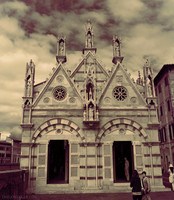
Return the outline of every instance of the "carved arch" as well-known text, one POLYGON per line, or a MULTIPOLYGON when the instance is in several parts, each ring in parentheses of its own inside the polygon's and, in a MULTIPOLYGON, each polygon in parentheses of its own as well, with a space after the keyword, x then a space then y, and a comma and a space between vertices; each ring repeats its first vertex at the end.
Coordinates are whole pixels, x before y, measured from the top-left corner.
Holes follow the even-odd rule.
POLYGON ((134 121, 126 118, 117 118, 119 119, 114 119, 108 122, 102 127, 100 131, 96 137, 96 141, 98 142, 101 141, 102 137, 103 137, 111 133, 112 131, 117 130, 118 130, 120 125, 124 125, 125 127, 125 129, 133 131, 138 131, 139 135, 139 136, 143 136, 146 140, 147 136, 147 133, 146 133, 141 125, 134 121))
POLYGON ((80 138, 83 142, 85 139, 85 138, 84 134, 83 134, 78 126, 78 125, 71 121, 66 119, 57 118, 53 118, 45 122, 38 127, 34 133, 32 137, 32 142, 34 142, 36 141, 38 137, 43 137, 41 136, 51 131, 59 129, 63 129, 70 132, 71 133, 75 135, 77 136, 75 137, 80 137, 80 138))

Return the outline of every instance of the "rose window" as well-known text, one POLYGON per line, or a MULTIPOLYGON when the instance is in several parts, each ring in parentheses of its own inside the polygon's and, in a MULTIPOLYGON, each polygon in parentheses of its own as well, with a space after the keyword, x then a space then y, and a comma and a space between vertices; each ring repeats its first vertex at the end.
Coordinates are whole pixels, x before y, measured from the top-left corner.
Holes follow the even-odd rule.
POLYGON ((65 99, 67 95, 67 92, 65 87, 61 86, 57 86, 57 87, 53 89, 53 95, 56 100, 61 101, 65 99))
POLYGON ((127 92, 126 88, 122 87, 123 86, 118 86, 119 87, 115 87, 113 90, 113 94, 114 98, 118 100, 119 101, 124 101, 127 97, 127 92))

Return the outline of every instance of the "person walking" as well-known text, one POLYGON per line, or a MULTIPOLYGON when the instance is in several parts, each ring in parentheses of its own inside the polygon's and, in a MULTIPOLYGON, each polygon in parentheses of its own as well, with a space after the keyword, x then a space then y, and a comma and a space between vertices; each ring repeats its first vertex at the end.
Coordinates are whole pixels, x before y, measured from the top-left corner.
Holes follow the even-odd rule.
POLYGON ((133 200, 142 200, 141 185, 141 181, 139 176, 137 170, 134 170, 132 176, 130 184, 130 187, 132 187, 132 194, 133 200))
POLYGON ((170 163, 168 172, 169 174, 169 181, 172 185, 172 190, 174 193, 174 169, 172 163, 171 165, 170 163))
POLYGON ((151 190, 150 183, 148 177, 147 178, 146 173, 144 170, 142 173, 142 183, 144 191, 144 194, 142 199, 145 200, 151 200, 150 194, 149 194, 151 190))

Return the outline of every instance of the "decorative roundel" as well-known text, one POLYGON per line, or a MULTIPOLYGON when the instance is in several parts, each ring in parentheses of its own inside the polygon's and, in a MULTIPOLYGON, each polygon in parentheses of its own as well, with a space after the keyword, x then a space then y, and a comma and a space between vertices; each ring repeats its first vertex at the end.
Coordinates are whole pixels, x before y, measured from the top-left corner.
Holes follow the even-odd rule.
POLYGON ((133 97, 130 99, 131 103, 136 103, 137 100, 136 97, 133 97))
POLYGON ((53 95, 56 100, 61 101, 65 99, 67 95, 67 92, 65 87, 61 86, 58 86, 54 88, 53 91, 53 95))
POLYGON ((69 98, 69 102, 72 103, 74 103, 76 99, 74 97, 70 97, 72 98, 69 98))
POLYGON ((49 97, 46 97, 43 99, 44 103, 49 103, 50 99, 49 97))
POLYGON ((56 78, 58 82, 62 82, 64 79, 65 78, 61 75, 58 75, 56 78))
POLYGON ((119 101, 124 101, 127 97, 127 92, 126 88, 122 87, 123 86, 118 86, 119 87, 115 87, 113 90, 113 94, 114 98, 118 100, 119 101))
POLYGON ((105 97, 104 101, 106 102, 104 103, 110 103, 111 101, 110 97, 105 97))

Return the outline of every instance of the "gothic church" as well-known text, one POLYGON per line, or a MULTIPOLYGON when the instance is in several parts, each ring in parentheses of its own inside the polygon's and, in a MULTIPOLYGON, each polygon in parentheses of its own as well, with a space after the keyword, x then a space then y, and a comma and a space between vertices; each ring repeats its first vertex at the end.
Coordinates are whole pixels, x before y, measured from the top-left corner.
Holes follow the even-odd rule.
POLYGON ((52 75, 45 81, 35 85, 35 66, 32 61, 26 65, 25 84, 25 90, 23 100, 23 112, 21 125, 22 129, 22 138, 21 169, 29 169, 29 190, 36 193, 64 193, 100 191, 130 191, 130 185, 129 181, 133 170, 137 169, 140 174, 145 169, 149 178, 154 191, 159 190, 163 188, 162 182, 161 161, 158 137, 158 124, 156 105, 156 98, 154 93, 153 76, 151 68, 147 62, 143 69, 143 77, 139 77, 136 82, 132 80, 122 64, 123 60, 121 53, 121 43, 117 36, 113 36, 113 59, 108 72, 96 58, 97 50, 94 45, 94 36, 92 24, 89 20, 86 25, 85 42, 85 46, 82 51, 82 60, 71 73, 71 63, 68 64, 66 56, 66 41, 64 36, 58 37, 57 45, 56 66, 52 71, 52 75), (127 160, 127 173, 125 167, 125 160, 127 160))

